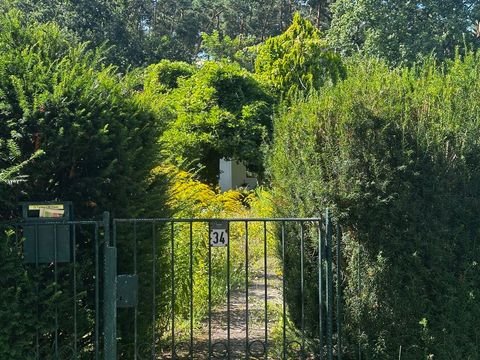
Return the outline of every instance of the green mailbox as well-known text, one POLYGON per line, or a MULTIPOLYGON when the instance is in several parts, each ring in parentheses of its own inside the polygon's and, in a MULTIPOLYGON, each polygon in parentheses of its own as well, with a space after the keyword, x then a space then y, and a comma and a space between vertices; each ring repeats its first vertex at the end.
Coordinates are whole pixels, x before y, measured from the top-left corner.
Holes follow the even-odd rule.
POLYGON ((26 202, 21 204, 22 208, 22 215, 25 222, 23 226, 24 245, 23 246, 25 262, 38 264, 55 262, 60 263, 71 262, 71 225, 64 222, 73 220, 73 208, 71 202, 26 202))

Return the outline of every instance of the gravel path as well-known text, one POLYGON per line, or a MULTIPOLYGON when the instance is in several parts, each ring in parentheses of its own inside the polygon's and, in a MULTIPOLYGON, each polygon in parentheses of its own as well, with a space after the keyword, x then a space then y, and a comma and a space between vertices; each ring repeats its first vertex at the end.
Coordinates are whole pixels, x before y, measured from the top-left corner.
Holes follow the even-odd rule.
MULTIPOLYGON (((260 274, 252 274, 249 279, 248 300, 248 341, 250 349, 250 359, 265 359, 265 285, 264 273, 260 274)), ((230 296, 230 359, 246 359, 247 327, 247 306, 245 286, 241 288, 232 290, 230 296)), ((227 359, 228 335, 228 320, 227 303, 212 309, 211 324, 211 333, 212 359, 227 359)), ((282 278, 272 273, 267 273, 267 306, 268 310, 267 329, 267 337, 270 337, 273 326, 280 320, 280 313, 278 309, 282 309, 282 278)), ((194 346, 194 358, 199 360, 208 359, 209 343, 209 324, 207 318, 199 331, 195 331, 194 346)), ((178 359, 189 359, 188 350, 177 349, 178 359)), ((268 359, 275 359, 278 357, 269 355, 268 359)), ((272 345, 271 339, 268 339, 268 345, 272 345)), ((171 358, 164 355, 164 359, 171 358)))
MULTIPOLYGON (((249 282, 248 301, 248 341, 250 345, 250 358, 264 358, 265 330, 265 286, 263 274, 260 276, 251 278, 249 282)), ((231 293, 230 308, 230 359, 246 359, 247 329, 247 305, 245 288, 235 290, 231 293)), ((227 310, 225 305, 212 312, 211 336, 213 348, 212 351, 214 357, 221 358, 226 354, 227 336, 228 329, 227 322, 227 310)), ((281 278, 272 274, 267 274, 267 305, 269 309, 276 306, 281 308, 282 304, 281 278)), ((267 338, 269 337, 272 327, 278 320, 278 314, 272 314, 268 309, 267 325, 267 338)), ((199 339, 200 343, 205 343, 206 347, 204 356, 207 357, 208 353, 208 321, 204 328, 204 335, 203 339, 199 339)))

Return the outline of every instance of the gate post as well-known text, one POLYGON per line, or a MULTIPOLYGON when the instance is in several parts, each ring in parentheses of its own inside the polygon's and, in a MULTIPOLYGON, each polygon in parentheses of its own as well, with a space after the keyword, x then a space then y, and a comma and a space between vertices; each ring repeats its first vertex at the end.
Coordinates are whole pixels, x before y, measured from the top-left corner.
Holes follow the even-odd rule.
POLYGON ((104 234, 104 295, 103 293, 104 302, 103 306, 104 310, 103 329, 104 327, 104 360, 117 360, 116 326, 116 290, 117 286, 116 282, 117 274, 117 248, 110 246, 110 216, 109 212, 104 212, 103 216, 104 234))
POLYGON ((326 235, 325 233, 326 249, 326 292, 327 330, 327 356, 328 360, 333 360, 333 280, 332 257, 332 223, 329 210, 327 207, 325 214, 325 221, 326 235))

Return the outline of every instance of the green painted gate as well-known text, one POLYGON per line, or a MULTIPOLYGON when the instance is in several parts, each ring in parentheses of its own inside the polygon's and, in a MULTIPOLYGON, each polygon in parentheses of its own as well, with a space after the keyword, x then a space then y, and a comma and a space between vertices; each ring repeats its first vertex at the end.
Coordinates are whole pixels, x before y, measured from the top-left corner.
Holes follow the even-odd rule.
POLYGON ((3 277, 2 288, 11 290, 14 286, 24 302, 22 312, 18 317, 24 319, 24 333, 15 335, 22 337, 14 340, 21 342, 20 353, 12 354, 13 359, 40 360, 59 359, 100 359, 104 358, 103 343, 102 301, 103 261, 103 248, 104 223, 95 221, 21 221, 14 223, 0 223, 0 230, 5 237, 6 247, 12 255, 9 261, 16 261, 23 270, 22 283, 17 285, 15 278, 3 277))
POLYGON ((26 245, 25 233, 33 251, 23 265, 31 285, 28 290, 36 301, 28 310, 34 320, 31 333, 25 335, 31 349, 24 359, 251 359, 341 359, 342 350, 341 271, 340 265, 341 233, 338 226, 333 226, 327 213, 320 218, 208 219, 110 219, 106 212, 102 221, 69 221, 37 223, 21 222, 1 225, 9 241, 20 249, 26 245), (38 234, 43 232, 49 232, 51 251, 45 256, 38 234), (68 235, 69 245, 65 244, 65 231, 68 235))
POLYGON ((340 228, 332 224, 327 213, 321 218, 159 219, 113 219, 111 245, 118 262, 110 267, 117 270, 115 305, 111 309, 110 322, 115 324, 116 335, 111 334, 111 344, 120 359, 341 359, 341 280, 340 258, 341 246, 340 228), (285 256, 293 252, 298 256, 285 256), (117 309, 116 318, 112 312, 117 309))

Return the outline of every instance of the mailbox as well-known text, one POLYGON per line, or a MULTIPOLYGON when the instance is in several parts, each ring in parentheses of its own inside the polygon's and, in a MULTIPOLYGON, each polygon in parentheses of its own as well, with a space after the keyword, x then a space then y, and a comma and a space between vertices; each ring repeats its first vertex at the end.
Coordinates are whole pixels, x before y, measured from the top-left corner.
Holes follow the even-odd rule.
POLYGON ((71 202, 27 202, 21 203, 22 209, 22 215, 25 222, 23 226, 23 230, 24 242, 23 246, 25 262, 38 264, 55 262, 59 263, 71 261, 71 225, 64 222, 73 220, 73 208, 71 202))

